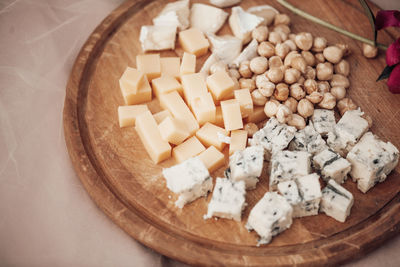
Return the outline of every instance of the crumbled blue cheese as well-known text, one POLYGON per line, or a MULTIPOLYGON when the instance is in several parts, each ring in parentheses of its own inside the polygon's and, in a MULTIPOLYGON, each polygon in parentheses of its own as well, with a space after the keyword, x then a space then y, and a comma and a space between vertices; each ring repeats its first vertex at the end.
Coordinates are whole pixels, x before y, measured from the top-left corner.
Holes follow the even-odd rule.
POLYGON ((283 150, 288 146, 290 142, 293 138, 296 132, 296 128, 288 125, 279 123, 276 118, 270 118, 264 127, 255 133, 254 133, 252 138, 249 141, 250 146, 260 145, 264 147, 265 153, 265 158, 268 160, 271 156, 273 154, 283 150))
POLYGON ((179 30, 183 30, 189 27, 189 0, 182 0, 167 4, 159 14, 153 20, 153 25, 166 26, 173 26, 178 27, 179 30))
POLYGON ((162 172, 167 184, 167 188, 173 192, 179 195, 178 199, 175 203, 176 207, 182 208, 186 204, 193 201, 198 198, 202 196, 206 196, 208 192, 212 190, 213 183, 209 173, 203 162, 197 157, 191 158, 181 163, 176 165, 169 168, 165 168, 162 172))
POLYGON ((350 173, 354 181, 357 181, 357 186, 364 194, 377 183, 384 181, 389 173, 397 166, 399 159, 399 150, 394 145, 389 142, 384 142, 378 139, 378 137, 369 132, 367 132, 348 154, 347 159, 352 165, 352 169, 350 173))
POLYGON ((300 203, 295 206, 293 212, 293 217, 300 217, 316 215, 318 214, 319 206, 322 197, 320 185, 319 180, 319 176, 315 173, 308 175, 296 179, 297 184, 299 192, 301 199, 300 203))
POLYGON ((258 181, 258 178, 261 174, 263 167, 264 156, 263 158, 264 151, 261 146, 252 146, 245 149, 241 151, 237 151, 230 157, 229 162, 229 167, 230 171, 229 178, 230 179, 235 182, 244 180, 247 189, 254 189, 258 181))
POLYGON ((287 229, 291 226, 292 222, 292 214, 293 210, 290 204, 286 200, 285 198, 281 196, 274 192, 267 192, 258 202, 253 208, 250 212, 246 226, 249 231, 255 230, 260 237, 258 245, 262 244, 266 244, 271 241, 272 237, 287 229))
POLYGON ((321 135, 315 130, 313 125, 311 121, 310 120, 309 125, 308 125, 303 129, 296 132, 292 141, 290 142, 289 147, 290 150, 305 151, 306 151, 312 154, 315 154, 327 148, 328 148, 324 139, 322 139, 321 135))
POLYGON ((313 164, 316 169, 321 173, 322 178, 326 181, 330 179, 334 180, 340 184, 344 182, 347 178, 347 174, 351 171, 351 166, 350 162, 343 158, 337 153, 330 149, 326 149, 314 156, 313 160, 313 164))
POLYGON ((351 149, 368 129, 368 121, 361 117, 364 113, 359 109, 357 110, 351 110, 347 111, 339 121, 334 128, 334 131, 328 133, 328 137, 327 142, 330 147, 336 152, 345 157, 351 149))
POLYGON ((236 221, 241 221, 241 217, 242 211, 246 206, 245 199, 246 190, 244 181, 233 182, 228 179, 224 178, 216 178, 216 182, 211 200, 208 205, 208 210, 207 215, 204 216, 204 219, 212 218, 214 216, 222 218, 233 219, 236 221))
POLYGON ((316 131, 323 136, 327 136, 329 132, 333 131, 336 124, 334 112, 333 110, 321 109, 315 109, 312 118, 313 123, 316 131))
POLYGON ((302 151, 279 151, 272 156, 270 163, 269 190, 272 191, 276 190, 279 182, 285 181, 292 180, 309 174, 311 170, 311 165, 310 160, 311 156, 308 152, 302 151))
POLYGON ((322 191, 322 197, 320 206, 320 210, 329 216, 340 222, 345 222, 346 219, 350 214, 351 209, 353 205, 354 201, 353 195, 343 187, 341 186, 332 179, 330 179, 325 187, 322 191))

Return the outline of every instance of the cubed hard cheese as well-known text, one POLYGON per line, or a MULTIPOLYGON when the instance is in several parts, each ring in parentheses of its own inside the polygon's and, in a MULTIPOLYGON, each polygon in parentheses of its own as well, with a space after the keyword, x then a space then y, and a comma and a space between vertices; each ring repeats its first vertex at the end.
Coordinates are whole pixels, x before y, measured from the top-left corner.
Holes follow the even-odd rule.
POLYGON ((192 74, 195 73, 196 67, 196 56, 193 54, 189 54, 191 53, 184 52, 182 59, 182 62, 180 68, 180 75, 192 74))
POLYGON ((327 136, 329 132, 335 131, 334 130, 336 124, 334 112, 333 110, 321 109, 315 109, 312 118, 313 123, 316 131, 323 136, 327 136))
POLYGON ((250 92, 250 90, 246 88, 247 89, 244 89, 234 90, 234 95, 235 99, 239 101, 242 117, 242 118, 246 118, 247 117, 251 114, 253 113, 253 103, 252 98, 250 92))
POLYGON ((152 83, 154 94, 158 97, 162 94, 171 93, 169 92, 176 91, 182 95, 183 91, 183 89, 181 85, 174 77, 167 75, 163 75, 163 76, 153 79, 151 83, 152 83))
POLYGON ((384 142, 370 132, 367 132, 347 155, 347 160, 351 163, 352 167, 350 174, 355 182, 356 180, 358 189, 365 193, 376 184, 384 181, 389 173, 397 166, 399 159, 399 150, 394 145, 389 142, 384 142))
POLYGON ((160 60, 161 74, 164 75, 168 75, 173 77, 176 79, 180 79, 180 65, 181 65, 179 57, 161 57, 160 60))
POLYGON ((271 158, 270 165, 269 188, 271 190, 277 190, 277 184, 283 181, 292 180, 309 174, 311 170, 311 164, 310 159, 311 155, 307 152, 301 151, 283 151, 279 151, 273 154, 271 158))
POLYGON ((201 56, 207 53, 209 47, 209 43, 202 32, 196 28, 192 28, 190 29, 179 32, 179 42, 182 48, 187 52, 193 54, 197 57, 201 56))
POLYGON ((206 81, 207 85, 215 100, 221 100, 232 94, 234 86, 234 83, 232 79, 224 70, 220 70, 211 75, 207 77, 206 81))
POLYGON ((210 93, 206 93, 206 94, 196 97, 192 100, 191 105, 192 110, 197 120, 200 125, 204 125, 207 122, 213 122, 215 121, 216 109, 213 99, 210 93))
POLYGON ((350 212, 354 202, 354 199, 352 194, 333 180, 332 179, 328 181, 326 187, 322 191, 322 197, 320 205, 321 206, 320 210, 329 216, 340 222, 345 222, 346 218, 350 215, 350 212))
POLYGON ((130 106, 119 106, 118 109, 119 124, 121 128, 131 126, 135 126, 135 121, 137 116, 143 113, 148 110, 148 109, 147 105, 132 105, 130 106))
POLYGON ((140 40, 143 52, 152 51, 158 51, 162 50, 175 49, 176 31, 176 26, 160 25, 147 25, 141 27, 140 35, 139 40, 140 40))
POLYGON ((182 98, 176 90, 172 92, 167 94, 163 94, 160 98, 160 105, 165 108, 169 110, 174 117, 186 123, 186 125, 191 135, 195 133, 199 129, 199 125, 197 121, 188 107, 185 103, 182 98))
POLYGON ((206 147, 213 146, 219 150, 222 151, 226 144, 223 141, 219 135, 225 136, 229 136, 229 132, 222 128, 211 123, 207 122, 196 132, 196 136, 206 147))
POLYGON ((168 111, 170 110, 163 110, 154 114, 153 115, 154 119, 156 120, 157 124, 160 124, 165 118, 169 116, 170 117, 172 117, 172 114, 168 111))
POLYGON ((274 192, 267 192, 257 203, 250 212, 246 226, 247 230, 255 230, 260 237, 258 245, 266 244, 270 242, 273 236, 277 235, 290 227, 292 223, 292 214, 293 210, 290 204, 286 200, 285 198, 281 196, 274 192))
POLYGON ((166 141, 172 144, 177 145, 181 144, 185 139, 189 137, 189 133, 183 121, 167 116, 158 126, 158 128, 160 132, 162 138, 166 141))
POLYGON ((158 54, 145 54, 141 55, 137 55, 136 57, 136 61, 137 69, 145 73, 147 77, 150 81, 155 78, 159 77, 161 74, 161 70, 160 55, 158 54))
POLYGON ((296 179, 297 185, 301 199, 300 203, 295 206, 293 212, 293 217, 302 217, 316 215, 318 214, 319 206, 321 199, 322 195, 319 180, 319 176, 315 173, 300 177, 296 179))
POLYGON ((167 188, 173 192, 179 195, 178 199, 175 203, 176 207, 182 208, 186 204, 191 202, 202 196, 206 196, 208 192, 212 190, 213 183, 209 173, 207 169, 198 157, 188 159, 181 163, 176 165, 169 168, 163 169, 163 175, 166 180, 167 188))
POLYGON ((127 67, 124 72, 119 81, 119 82, 124 84, 127 89, 129 88, 129 90, 132 94, 136 94, 141 85, 144 83, 146 78, 144 73, 134 68, 127 67))
POLYGON ((245 181, 247 189, 254 189, 262 172, 264 159, 263 154, 263 148, 260 146, 254 146, 252 147, 248 147, 241 151, 236 151, 229 159, 229 171, 230 173, 229 178, 233 181, 245 181))
POLYGON ((177 162, 179 163, 184 161, 192 157, 196 156, 202 152, 206 150, 206 149, 198 139, 194 136, 177 146, 172 149, 172 155, 177 162))
POLYGON ((223 118, 221 106, 216 106, 216 111, 215 120, 214 124, 220 127, 224 127, 224 123, 223 118))
POLYGON ((154 163, 158 163, 170 157, 171 155, 171 147, 167 141, 163 140, 158 129, 157 124, 149 110, 140 115, 136 119, 136 124, 135 128, 146 150, 150 157, 154 162, 154 163))
POLYGON ((351 166, 350 162, 343 158, 337 153, 330 149, 325 149, 319 153, 314 156, 313 160, 313 164, 315 168, 321 173, 322 178, 326 181, 330 179, 334 180, 340 184, 344 182, 347 178, 347 174, 351 171, 351 166))
POLYGON ((119 81, 121 92, 124 99, 125 104, 128 105, 132 105, 139 104, 147 102, 150 102, 152 99, 152 89, 146 77, 145 77, 144 81, 141 84, 136 92, 134 93, 133 87, 123 81, 119 81))
POLYGON ((235 131, 231 131, 231 135, 229 149, 229 155, 232 155, 234 152, 243 150, 246 148, 247 142, 247 135, 248 135, 247 131, 243 130, 233 130, 235 131))
POLYGON ((228 179, 216 177, 216 182, 211 200, 208 205, 208 209, 207 213, 204 217, 204 219, 212 218, 213 216, 222 218, 231 219, 240 222, 242 213, 246 205, 245 198, 246 192, 245 187, 245 183, 242 181, 237 182, 233 182, 228 179))
POLYGON ((213 146, 209 146, 205 151, 201 152, 198 156, 203 162, 209 171, 211 173, 224 165, 225 161, 225 158, 223 153, 222 153, 217 149, 213 146))
POLYGON ((199 96, 202 96, 207 94, 208 92, 206 84, 203 77, 200 73, 196 73, 192 74, 189 74, 181 76, 181 80, 183 88, 183 91, 186 102, 190 105, 193 99, 199 96))
POLYGON ((240 105, 238 101, 234 99, 229 100, 221 101, 221 106, 224 124, 225 129, 228 131, 235 130, 243 128, 243 123, 240 110, 240 105))

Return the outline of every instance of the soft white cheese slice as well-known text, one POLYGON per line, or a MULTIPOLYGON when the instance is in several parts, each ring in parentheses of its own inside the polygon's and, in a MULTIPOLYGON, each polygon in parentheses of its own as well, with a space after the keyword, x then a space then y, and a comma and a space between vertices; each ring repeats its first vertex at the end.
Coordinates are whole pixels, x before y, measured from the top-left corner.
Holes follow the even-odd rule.
POLYGON ((183 30, 189 27, 189 16, 190 12, 189 7, 189 0, 182 0, 167 4, 164 8, 159 14, 158 16, 153 19, 153 24, 163 26, 173 26, 178 27, 179 30, 183 30))
POLYGON ((230 63, 238 57, 241 52, 242 48, 242 40, 231 35, 215 36, 217 35, 211 34, 207 34, 207 38, 209 39, 211 46, 211 50, 220 60, 229 65, 230 63))
POLYGON ((196 28, 200 30, 204 33, 215 33, 222 27, 226 20, 229 14, 221 9, 208 5, 196 3, 192 5, 190 16, 190 25, 192 28, 196 28))
POLYGON ((231 67, 235 67, 238 68, 241 62, 253 59, 255 57, 259 54, 257 53, 258 43, 256 39, 253 39, 247 46, 233 61, 230 65, 231 67))
POLYGON ((228 7, 239 4, 242 1, 240 0, 210 0, 209 2, 213 5, 222 8, 228 7))
POLYGON ((255 6, 251 7, 246 11, 260 17, 264 18, 264 22, 261 24, 265 25, 269 25, 273 23, 274 19, 276 14, 279 14, 279 11, 269 5, 263 5, 259 6, 255 6))
POLYGON ((140 40, 143 52, 152 51, 166 50, 175 48, 176 26, 142 26, 141 28, 139 41, 140 40))
POLYGON ((251 35, 252 31, 264 21, 264 19, 253 14, 249 13, 245 11, 239 6, 232 8, 231 14, 229 18, 229 24, 232 31, 235 36, 243 41, 244 44, 248 43, 251 39, 251 35))

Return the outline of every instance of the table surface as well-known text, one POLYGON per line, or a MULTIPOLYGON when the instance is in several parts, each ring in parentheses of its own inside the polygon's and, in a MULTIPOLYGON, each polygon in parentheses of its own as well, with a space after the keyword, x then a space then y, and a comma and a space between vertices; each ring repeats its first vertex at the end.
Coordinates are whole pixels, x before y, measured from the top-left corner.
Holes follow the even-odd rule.
MULTIPOLYGON (((86 39, 94 29, 123 0, 0 0, 0 115, 0 215, 0 265, 7 266, 187 266, 167 258, 143 246, 122 231, 97 207, 84 189, 74 171, 67 153, 63 133, 62 114, 66 85, 74 60, 86 39)), ((377 249, 361 259, 350 263, 345 266, 398 266, 400 262, 400 236, 396 236, 377 249)), ((400 0, 376 0, 375 2, 384 9, 400 9, 400 0)))

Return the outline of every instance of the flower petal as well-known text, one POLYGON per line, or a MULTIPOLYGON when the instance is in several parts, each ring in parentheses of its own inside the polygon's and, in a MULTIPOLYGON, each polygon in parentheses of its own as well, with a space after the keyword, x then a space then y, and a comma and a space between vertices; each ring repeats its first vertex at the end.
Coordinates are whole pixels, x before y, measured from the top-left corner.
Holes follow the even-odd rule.
POLYGON ((375 21, 376 30, 379 30, 388 27, 392 26, 396 27, 400 27, 400 11, 394 10, 382 10, 377 13, 375 21))
POLYGON ((390 45, 386 52, 386 62, 388 66, 391 66, 396 64, 400 62, 400 38, 390 45))
POLYGON ((397 94, 399 94, 400 92, 400 64, 393 69, 387 82, 390 92, 397 94))

